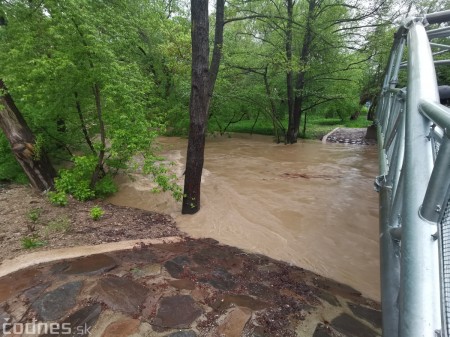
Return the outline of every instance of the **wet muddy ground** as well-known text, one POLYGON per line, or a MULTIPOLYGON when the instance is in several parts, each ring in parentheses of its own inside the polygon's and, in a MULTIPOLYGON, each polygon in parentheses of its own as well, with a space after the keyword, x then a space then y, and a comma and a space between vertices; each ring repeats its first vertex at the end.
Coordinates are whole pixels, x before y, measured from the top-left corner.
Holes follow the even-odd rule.
POLYGON ((40 334, 20 334, 24 328, 40 330, 42 336, 54 336, 44 322, 58 322, 53 327, 60 335, 113 337, 118 336, 169 336, 173 337, 218 336, 288 337, 293 336, 336 337, 368 337, 380 335, 381 318, 379 304, 363 297, 354 289, 300 268, 256 254, 250 254, 233 247, 221 245, 210 239, 186 239, 182 242, 152 245, 138 244, 131 250, 89 256, 39 265, 13 273, 0 279, 0 319, 3 323, 0 334, 16 336, 36 336, 40 334))

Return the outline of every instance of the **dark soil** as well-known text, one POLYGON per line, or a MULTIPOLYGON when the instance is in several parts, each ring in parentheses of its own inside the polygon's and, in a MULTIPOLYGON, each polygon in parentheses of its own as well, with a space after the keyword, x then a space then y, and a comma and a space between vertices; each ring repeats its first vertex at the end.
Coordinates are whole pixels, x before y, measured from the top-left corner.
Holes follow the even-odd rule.
POLYGON ((168 215, 113 205, 100 200, 81 202, 71 198, 66 206, 62 207, 52 205, 45 196, 27 186, 15 185, 3 185, 0 189, 0 255, 2 260, 9 259, 28 252, 58 248, 97 244, 127 240, 168 237, 169 236, 185 236, 177 228, 173 219, 168 215), (94 206, 100 206, 105 213, 99 220, 94 221, 89 213, 94 206), (43 246, 27 249, 23 248, 23 241, 27 239, 43 246))

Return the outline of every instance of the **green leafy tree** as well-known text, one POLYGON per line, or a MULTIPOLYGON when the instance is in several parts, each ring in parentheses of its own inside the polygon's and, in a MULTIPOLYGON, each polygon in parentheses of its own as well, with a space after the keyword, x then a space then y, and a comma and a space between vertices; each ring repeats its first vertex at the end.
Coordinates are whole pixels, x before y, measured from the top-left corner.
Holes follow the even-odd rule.
MULTIPOLYGON (((136 154, 140 153, 145 158, 153 158, 153 140, 159 133, 164 132, 163 114, 158 107, 158 82, 144 69, 145 55, 141 51, 144 39, 142 31, 145 21, 144 15, 140 15, 141 1, 116 2, 102 1, 58 1, 48 0, 39 2, 19 1, 3 3, 1 9, 8 24, 2 31, 1 72, 13 95, 20 98, 17 103, 27 113, 26 117, 32 128, 42 136, 55 158, 74 161, 74 153, 96 157, 96 163, 89 173, 89 193, 95 193, 97 185, 110 174, 126 167, 136 154)), ((144 8, 146 14, 150 9, 144 8)))

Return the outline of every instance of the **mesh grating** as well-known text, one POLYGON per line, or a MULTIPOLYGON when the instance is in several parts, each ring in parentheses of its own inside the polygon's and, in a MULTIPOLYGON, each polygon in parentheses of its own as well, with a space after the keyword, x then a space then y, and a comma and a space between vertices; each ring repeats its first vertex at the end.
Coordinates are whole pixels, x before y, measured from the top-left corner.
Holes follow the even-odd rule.
POLYGON ((442 290, 444 309, 445 326, 446 330, 446 336, 450 336, 450 198, 444 211, 444 215, 441 221, 440 226, 441 250, 442 257, 441 264, 441 274, 442 280, 441 284, 442 290))

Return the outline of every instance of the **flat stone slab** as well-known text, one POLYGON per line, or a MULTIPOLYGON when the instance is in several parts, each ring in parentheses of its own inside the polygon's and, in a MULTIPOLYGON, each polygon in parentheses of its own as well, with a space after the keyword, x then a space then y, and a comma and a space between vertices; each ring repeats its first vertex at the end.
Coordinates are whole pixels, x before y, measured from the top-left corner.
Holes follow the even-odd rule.
POLYGON ((217 327, 218 336, 237 337, 241 337, 243 331, 245 326, 250 318, 252 313, 250 309, 246 308, 236 307, 232 309, 228 313, 224 318, 223 322, 217 327))
POLYGON ((40 271, 33 269, 25 269, 6 276, 0 278, 0 303, 4 302, 11 297, 32 286, 33 286, 42 274, 40 271))
POLYGON ((76 303, 76 298, 82 288, 83 282, 81 281, 77 281, 73 282, 67 283, 51 291, 45 293, 38 297, 36 301, 32 304, 32 308, 43 321, 54 321, 59 319, 65 315, 68 310, 72 308, 76 303))
POLYGON ((30 288, 24 292, 21 296, 27 300, 29 302, 33 302, 52 284, 49 282, 45 282, 47 283, 42 283, 30 288))
POLYGON ((11 295, 5 303, 0 302, 0 321, 9 319, 14 322, 28 322, 34 317, 57 318, 49 321, 67 322, 71 328, 76 328, 70 336, 98 337, 139 336, 180 337, 213 336, 283 337, 301 335, 308 331, 308 336, 321 337, 373 337, 382 333, 376 324, 379 319, 380 304, 360 295, 356 290, 297 267, 225 246, 212 247, 211 243, 201 240, 187 239, 187 243, 140 246, 132 251, 110 252, 98 255, 92 260, 88 258, 67 259, 40 265, 34 268, 11 276, 4 282, 0 278, 0 289, 11 295), (47 303, 52 303, 53 313, 45 311, 47 303), (71 294, 70 289, 61 290, 71 284, 77 285, 71 294), (146 255, 140 259, 141 249, 146 255))
POLYGON ((145 300, 142 305, 143 309, 142 312, 142 317, 146 320, 150 321, 155 316, 157 309, 157 307, 159 300, 162 296, 162 295, 158 290, 154 289, 151 288, 145 300))
POLYGON ((233 276, 227 270, 220 268, 215 270, 212 272, 212 276, 209 280, 204 280, 215 288, 221 290, 225 290, 225 291, 234 289, 236 285, 236 284, 233 280, 233 276))
POLYGON ((226 294, 223 296, 221 296, 211 305, 213 309, 220 310, 224 310, 228 308, 233 304, 237 306, 242 307, 248 308, 254 311, 263 310, 271 305, 267 303, 246 295, 238 295, 226 294))
POLYGON ((248 290, 250 294, 259 298, 270 300, 274 298, 276 295, 276 291, 272 288, 268 286, 264 285, 260 283, 250 283, 248 286, 248 290))
POLYGON ((316 328, 312 337, 338 337, 338 335, 329 327, 321 323, 319 323, 316 327, 316 328))
POLYGON ((198 264, 202 266, 211 266, 219 264, 221 266, 227 269, 236 268, 242 267, 242 260, 236 254, 237 250, 231 247, 227 247, 227 249, 219 248, 221 247, 216 245, 212 245, 197 252, 193 256, 193 260, 198 264))
POLYGON ((254 326, 253 328, 252 326, 252 331, 249 337, 271 337, 271 336, 263 330, 265 329, 260 326, 254 326))
POLYGON ((330 305, 335 306, 341 306, 338 300, 335 296, 328 292, 321 289, 318 289, 317 292, 317 296, 321 299, 329 303, 330 305))
POLYGON ((195 283, 192 281, 188 279, 181 279, 177 280, 172 280, 168 281, 168 284, 177 289, 194 290, 195 288, 195 283))
POLYGON ((378 329, 382 329, 382 318, 381 311, 380 311, 359 305, 351 303, 348 303, 349 307, 353 313, 353 314, 362 319, 370 323, 375 327, 378 329))
POLYGON ((140 321, 136 319, 130 319, 132 318, 128 319, 125 319, 111 323, 105 330, 102 335, 102 337, 120 337, 129 336, 134 334, 138 332, 140 321))
POLYGON ((6 311, 5 312, 3 307, 0 307, 0 333, 3 333, 9 329, 6 328, 8 327, 4 325, 4 323, 11 322, 11 317, 6 311))
POLYGON ((160 264, 151 264, 149 265, 143 266, 143 267, 132 270, 132 275, 134 279, 136 279, 144 277, 153 276, 161 274, 161 270, 162 268, 160 264))
POLYGON ((361 298, 362 294, 360 292, 353 288, 349 286, 330 279, 317 279, 319 280, 315 280, 315 284, 317 287, 327 291, 331 293, 336 294, 345 298, 352 300, 359 298, 361 298))
POLYGON ((184 329, 189 328, 192 323, 202 314, 202 310, 195 302, 192 297, 185 295, 178 295, 174 296, 161 298, 155 319, 153 320, 153 324, 164 327, 184 329))
POLYGON ((188 331, 178 331, 170 334, 165 337, 197 337, 197 335, 194 331, 190 330, 186 330, 188 331))
MULTIPOLYGON (((97 321, 102 309, 100 304, 94 304, 82 308, 78 310, 67 318, 62 322, 61 326, 65 330, 61 329, 61 336, 78 336, 83 337, 91 335, 91 331, 97 321), (68 326, 70 329, 71 333, 65 333, 68 326)), ((56 335, 53 333, 48 333, 41 336, 42 337, 51 337, 56 335)))
POLYGON ((116 261, 111 257, 105 254, 98 254, 80 258, 74 260, 61 262, 61 263, 54 266, 56 272, 59 268, 61 273, 71 275, 77 275, 81 274, 86 275, 90 275, 101 274, 109 271, 116 267, 117 265, 116 261))
POLYGON ((359 321, 355 318, 348 314, 344 313, 332 320, 331 325, 334 329, 348 337, 377 337, 380 335, 373 330, 359 321))
POLYGON ((183 276, 184 270, 184 266, 186 266, 190 264, 190 260, 187 256, 181 255, 183 256, 178 256, 171 260, 164 262, 164 266, 170 275, 175 278, 182 278, 183 276))
POLYGON ((91 291, 91 296, 96 297, 96 296, 109 307, 112 311, 118 311, 132 315, 138 314, 143 303, 148 293, 148 289, 142 285, 130 279, 115 277, 106 277, 97 281, 97 283, 91 291))

